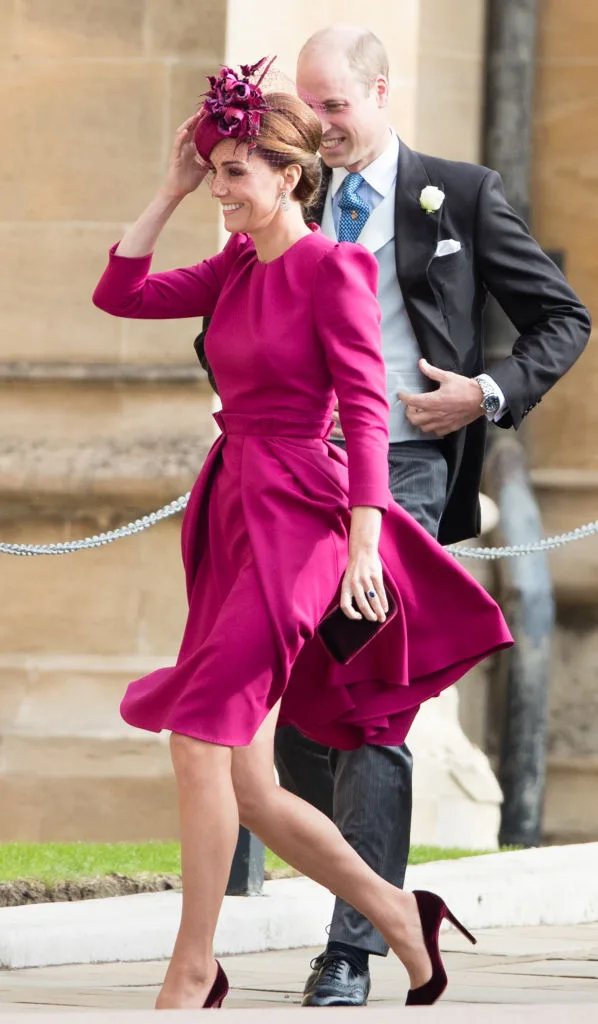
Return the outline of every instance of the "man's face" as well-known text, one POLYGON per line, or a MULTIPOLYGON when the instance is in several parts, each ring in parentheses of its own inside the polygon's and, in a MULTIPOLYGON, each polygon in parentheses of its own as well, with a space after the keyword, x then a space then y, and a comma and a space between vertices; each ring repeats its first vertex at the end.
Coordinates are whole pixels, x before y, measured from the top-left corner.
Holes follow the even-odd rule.
POLYGON ((324 54, 318 51, 308 52, 300 58, 297 70, 297 87, 299 95, 318 115, 322 123, 323 137, 320 152, 323 160, 328 167, 345 167, 359 171, 379 155, 381 142, 387 135, 387 118, 388 84, 380 76, 370 89, 352 71, 344 54, 324 54))

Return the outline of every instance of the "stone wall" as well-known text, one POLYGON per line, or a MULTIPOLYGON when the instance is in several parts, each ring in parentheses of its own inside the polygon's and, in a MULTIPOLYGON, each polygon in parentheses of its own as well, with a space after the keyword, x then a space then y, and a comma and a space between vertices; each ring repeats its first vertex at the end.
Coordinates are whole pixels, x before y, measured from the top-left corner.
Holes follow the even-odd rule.
MULTIPOLYGON (((176 126, 195 109, 208 72, 224 58, 227 5, 183 0, 4 0, 0 4, 1 127, 4 143, 0 149, 0 441, 0 522, 3 540, 41 542, 94 534, 156 508, 187 490, 200 467, 211 439, 211 394, 190 347, 198 324, 187 321, 137 323, 110 318, 93 307, 90 294, 105 264, 108 248, 148 201, 162 179, 176 126)), ((0 838, 132 838, 174 835, 176 824, 167 749, 152 737, 133 745, 117 710, 126 681, 174 658, 185 614, 184 582, 180 562, 179 521, 171 521, 145 534, 100 550, 61 558, 3 559, 0 583, 0 786, 0 838)), ((217 216, 208 193, 201 189, 175 214, 158 246, 156 269, 197 261, 219 247, 217 216)))
MULTIPOLYGON (((566 274, 595 317, 598 313, 594 286, 597 268, 595 238, 598 225, 594 198, 598 175, 598 61, 598 9, 584 0, 547 0, 540 8, 535 89, 531 195, 532 230, 545 250, 563 254, 566 274)), ((549 559, 557 601, 557 625, 553 648, 549 698, 548 767, 544 822, 545 841, 581 841, 598 839, 598 819, 595 796, 598 774, 598 538, 594 537, 551 552, 549 559)), ((598 349, 595 331, 582 358, 533 413, 522 429, 546 535, 565 532, 598 517, 598 416, 595 399, 598 390, 598 349)), ((490 752, 493 763, 497 761, 505 682, 497 674, 490 685, 483 686, 475 676, 461 683, 460 718, 467 735, 490 752)), ((445 130, 442 153, 448 152, 453 132, 445 130)), ((468 25, 471 34, 477 21, 473 17, 468 25)), ((494 541, 503 542, 498 532, 494 541)))
POLYGON ((417 88, 415 107, 415 133, 413 141, 420 151, 440 155, 449 159, 479 161, 481 153, 481 134, 483 109, 485 24, 486 0, 421 0, 418 39, 417 88))
MULTIPOLYGON (((218 63, 251 60, 273 51, 291 76, 299 41, 335 19, 364 21, 363 3, 353 0, 305 0, 282 7, 272 0, 0 0, 0 252, 0 524, 2 540, 36 542, 83 536, 129 520, 188 490, 212 437, 211 394, 190 348, 198 325, 192 321, 136 323, 111 319, 92 307, 90 296, 112 244, 151 196, 164 172, 174 129, 195 107, 209 71, 218 63)), ((175 657, 186 609, 176 520, 102 550, 56 559, 3 559, 0 581, 0 839, 128 839, 172 836, 177 829, 165 741, 149 736, 134 742, 115 710, 127 681, 175 657)), ((535 149, 534 226, 545 247, 566 248, 570 277, 589 301, 595 259, 592 61, 598 30, 592 7, 581 0, 550 0, 543 6, 535 149)), ((367 13, 368 24, 383 37, 390 51, 394 123, 409 145, 459 159, 480 159, 485 0, 382 0, 367 13)), ((589 542, 554 555, 553 564, 562 609, 555 658, 547 828, 552 837, 571 825, 572 792, 585 792, 578 780, 596 755, 592 682, 598 660, 590 606, 595 600, 597 546, 589 542)), ((586 396, 598 372, 594 349, 534 416, 530 434, 537 483, 549 532, 596 516, 595 402, 586 396)), ((154 266, 159 269, 203 258, 220 246, 219 217, 207 194, 201 189, 178 210, 159 243, 154 266)), ((461 687, 461 714, 469 735, 484 743, 486 722, 485 688, 477 677, 461 687)))
MULTIPOLYGON (((189 361, 189 332, 182 323, 144 325, 107 318, 90 305, 90 291, 103 266, 107 249, 119 236, 125 223, 138 214, 162 180, 175 128, 195 108, 208 71, 223 57, 226 5, 182 0, 4 0, 0 6, 2 90, 0 122, 4 143, 0 149, 0 244, 3 255, 0 298, 1 322, 0 355, 2 359, 132 363, 189 361)), ((207 192, 200 192, 175 215, 160 245, 156 266, 166 267, 210 254, 216 245, 216 223, 207 192)))
MULTIPOLYGON (((355 0, 305 0, 282 9, 272 0, 213 2, 189 0, 0 0, 0 65, 4 82, 0 110, 5 145, 0 149, 0 246, 4 258, 0 289, 0 522, 3 540, 33 542, 81 536, 127 521, 187 490, 199 468, 212 435, 210 393, 190 349, 197 326, 194 322, 138 323, 110 319, 91 306, 90 296, 111 245, 152 195, 164 172, 174 129, 195 107, 207 74, 220 62, 250 61, 272 51, 292 77, 299 41, 334 20, 362 20, 364 7, 355 0)), ((3 560, 0 595, 4 612, 0 624, 0 839, 128 839, 174 835, 176 824, 167 749, 162 738, 132 734, 118 717, 117 705, 127 681, 175 657, 185 613, 178 522, 170 521, 146 534, 100 550, 58 559, 3 560)), ((368 22, 390 46, 394 122, 408 142, 430 148, 450 143, 449 155, 475 159, 480 111, 481 28, 484 0, 411 0, 398 4, 388 1, 368 11, 368 22)), ((158 245, 155 268, 195 261, 220 247, 219 218, 206 192, 199 190, 174 216, 158 245)))
MULTIPOLYGON (((548 0, 542 5, 536 85, 532 192, 534 229, 544 248, 564 251, 567 275, 596 318, 598 314, 596 295, 598 212, 595 200, 598 177, 598 7, 583 0, 548 0)), ((549 767, 545 822, 546 838, 598 839, 598 813, 594 796, 598 782, 598 537, 556 551, 550 558, 558 604, 558 620, 550 698, 549 767)), ((530 418, 528 437, 535 482, 547 533, 558 533, 598 517, 598 337, 595 331, 585 354, 530 418)))

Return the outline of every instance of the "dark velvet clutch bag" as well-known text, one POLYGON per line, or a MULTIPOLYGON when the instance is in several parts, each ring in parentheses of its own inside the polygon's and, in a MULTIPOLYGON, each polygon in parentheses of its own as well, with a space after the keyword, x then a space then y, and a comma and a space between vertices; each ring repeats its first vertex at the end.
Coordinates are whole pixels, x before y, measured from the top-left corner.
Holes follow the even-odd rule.
POLYGON ((362 618, 358 620, 349 619, 342 610, 338 598, 317 627, 317 632, 331 657, 342 665, 348 664, 389 622, 397 614, 397 603, 386 587, 389 609, 384 622, 372 621, 362 618))

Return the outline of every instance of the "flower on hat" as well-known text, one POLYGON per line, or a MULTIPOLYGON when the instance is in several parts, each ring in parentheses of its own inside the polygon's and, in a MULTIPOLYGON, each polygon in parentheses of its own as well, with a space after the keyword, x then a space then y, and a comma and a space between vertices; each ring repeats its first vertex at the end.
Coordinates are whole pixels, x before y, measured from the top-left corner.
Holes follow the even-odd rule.
POLYGON ((422 189, 419 199, 420 205, 427 214, 439 211, 445 199, 445 193, 440 189, 435 186, 429 185, 422 189))
POLYGON ((262 58, 256 65, 241 65, 239 74, 233 68, 223 67, 218 75, 208 77, 210 88, 206 94, 202 110, 212 119, 223 137, 231 136, 243 140, 249 140, 256 137, 259 133, 262 112, 269 109, 259 85, 273 61, 264 68, 267 58, 262 58), (263 68, 256 83, 249 80, 263 68))

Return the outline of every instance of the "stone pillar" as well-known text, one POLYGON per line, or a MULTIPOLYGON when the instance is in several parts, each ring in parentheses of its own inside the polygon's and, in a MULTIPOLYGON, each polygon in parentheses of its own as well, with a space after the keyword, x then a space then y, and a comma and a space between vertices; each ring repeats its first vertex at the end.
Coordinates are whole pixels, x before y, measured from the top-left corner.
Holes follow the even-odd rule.
POLYGON ((416 129, 411 141, 421 151, 451 159, 477 162, 480 158, 482 138, 486 0, 420 0, 414 122, 416 129))
MULTIPOLYGON (((408 144, 455 159, 478 160, 481 137, 485 0, 423 0, 400 4, 380 4, 368 12, 367 25, 386 42, 391 62, 392 104, 391 115, 397 130, 408 144)), ((456 689, 422 708, 409 740, 415 754, 413 842, 490 849, 496 847, 500 817, 501 792, 485 753, 463 733, 459 719, 459 696, 456 689)), ((342 13, 331 10, 336 4, 306 3, 294 6, 285 19, 284 29, 276 19, 275 3, 261 2, 262 18, 256 18, 256 8, 238 0, 229 0, 227 61, 256 60, 266 52, 277 52, 282 69, 293 77, 298 44, 311 33, 337 19, 364 24, 363 4, 350 0, 342 5, 342 13), (263 32, 271 17, 275 28, 271 42, 263 32)), ((484 741, 488 678, 487 666, 470 673, 461 686, 462 717, 479 743, 484 741)), ((482 581, 491 586, 491 574, 487 572, 482 581)), ((489 508, 487 523, 493 518, 489 508)))
MULTIPOLYGON (((407 740, 414 754, 414 810, 412 840, 417 843, 485 849, 497 848, 502 793, 483 748, 485 743, 488 691, 492 676, 488 662, 473 670, 459 685, 422 707, 407 740)), ((479 161, 483 107, 485 0, 420 0, 419 13, 416 89, 414 95, 414 137, 410 140, 419 150, 458 160, 479 161)), ((493 585, 492 567, 485 563, 468 561, 465 566, 490 590, 493 585)), ((496 524, 496 508, 488 499, 483 504, 483 543, 489 543, 488 533, 496 524)))
MULTIPOLYGON (((596 319, 598 312, 596 291, 598 212, 595 200, 598 150, 598 69, 594 58, 598 47, 598 9, 579 0, 549 0, 542 8, 538 46, 532 188, 533 229, 545 249, 563 252, 567 275, 596 319)), ((557 601, 557 629, 550 699, 548 771, 544 833, 548 841, 590 841, 598 838, 598 811, 594 797, 598 780, 598 540, 597 536, 557 550, 550 555, 557 601)), ((598 349, 595 331, 582 358, 528 421, 534 481, 547 534, 564 532, 598 517, 598 349)))
MULTIPOLYGON (((475 667, 459 683, 422 707, 409 733, 408 744, 414 756, 414 805, 412 831, 412 843, 417 844, 490 850, 498 847, 502 793, 485 749, 487 728, 489 695, 496 679, 497 657, 475 667)), ((491 544, 491 536, 499 522, 497 506, 489 497, 481 495, 482 527, 480 539, 465 543, 468 548, 491 544)), ((491 562, 468 559, 465 566, 488 591, 494 590, 494 568, 491 562)))

